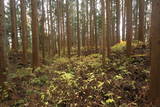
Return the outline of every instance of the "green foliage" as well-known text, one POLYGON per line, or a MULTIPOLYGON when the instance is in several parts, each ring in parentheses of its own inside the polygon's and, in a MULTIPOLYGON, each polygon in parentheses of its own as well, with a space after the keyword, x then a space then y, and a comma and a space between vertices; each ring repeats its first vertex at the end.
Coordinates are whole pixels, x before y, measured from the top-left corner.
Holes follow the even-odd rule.
POLYGON ((136 40, 135 39, 132 43, 133 48, 134 47, 138 47, 142 45, 144 45, 144 43, 140 41, 136 40))
POLYGON ((9 98, 9 94, 8 90, 4 89, 1 85, 0 88, 0 98, 1 100, 0 101, 3 101, 8 99, 9 98))
POLYGON ((113 77, 115 78, 112 79, 117 80, 122 80, 123 78, 124 77, 120 74, 113 77))
MULTIPOLYGON (((56 57, 53 61, 51 65, 39 67, 32 73, 32 68, 20 69, 15 73, 10 73, 8 76, 12 79, 18 78, 17 80, 21 85, 20 90, 24 90, 23 91, 27 97, 27 100, 21 101, 17 101, 14 105, 24 105, 27 101, 30 102, 30 97, 35 100, 43 106, 55 106, 67 103, 70 104, 80 105, 83 101, 84 106, 88 107, 96 106, 100 106, 115 107, 122 106, 122 107, 126 104, 128 107, 128 102, 129 102, 135 99, 137 100, 137 96, 133 96, 137 91, 137 87, 140 83, 144 84, 150 80, 146 78, 149 74, 149 70, 147 68, 143 69, 141 65, 139 68, 139 63, 144 64, 143 58, 140 59, 139 57, 147 57, 145 56, 140 56, 136 57, 134 56, 129 58, 115 54, 109 59, 106 60, 106 65, 102 67, 102 60, 101 62, 102 55, 98 54, 92 54, 92 55, 77 57, 76 55, 69 59, 64 57, 56 57), (21 87, 25 87, 24 89, 21 87)), ((121 51, 125 48, 125 43, 123 42, 113 47, 113 50, 117 51, 121 51)), ((15 84, 14 88, 18 87, 15 84)), ((9 90, 13 90, 12 88, 9 90)))
POLYGON ((123 52, 126 46, 126 42, 123 41, 115 45, 111 48, 113 52, 123 52))
POLYGON ((23 69, 19 69, 15 72, 13 73, 9 73, 8 76, 9 79, 18 78, 22 78, 27 76, 31 76, 34 77, 36 75, 32 72, 32 68, 25 68, 23 69))
POLYGON ((48 81, 48 76, 44 75, 42 76, 41 76, 37 78, 35 78, 31 80, 31 84, 36 85, 42 86, 43 85, 47 83, 48 81))
POLYGON ((13 107, 23 107, 23 105, 24 105, 26 101, 23 99, 19 99, 21 100, 17 100, 12 106, 13 107))
POLYGON ((58 64, 65 64, 69 63, 69 59, 64 57, 59 57, 61 58, 57 58, 54 62, 58 64))

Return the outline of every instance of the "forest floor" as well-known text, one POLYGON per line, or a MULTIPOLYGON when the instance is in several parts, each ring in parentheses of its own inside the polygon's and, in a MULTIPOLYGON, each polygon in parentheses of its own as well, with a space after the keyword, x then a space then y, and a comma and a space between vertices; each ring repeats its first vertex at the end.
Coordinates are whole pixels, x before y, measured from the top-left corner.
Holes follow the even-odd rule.
MULTIPOLYGON (((49 60, 47 65, 43 65, 32 72, 32 68, 28 66, 21 68, 22 64, 20 63, 19 64, 12 61, 12 55, 10 55, 10 59, 13 64, 10 71, 9 71, 5 89, 0 89, 0 107, 148 107, 148 95, 149 85, 150 63, 149 50, 148 46, 141 43, 133 43, 133 52, 130 58, 126 57, 125 50, 125 41, 112 47, 112 54, 110 58, 106 60, 106 64, 103 66, 101 62, 102 55, 98 54, 92 54, 85 56, 78 57, 74 56, 70 59, 63 57, 59 58, 59 56, 49 60), (13 67, 17 66, 17 70, 13 67)), ((18 54, 16 61, 20 62, 20 54, 18 54)))

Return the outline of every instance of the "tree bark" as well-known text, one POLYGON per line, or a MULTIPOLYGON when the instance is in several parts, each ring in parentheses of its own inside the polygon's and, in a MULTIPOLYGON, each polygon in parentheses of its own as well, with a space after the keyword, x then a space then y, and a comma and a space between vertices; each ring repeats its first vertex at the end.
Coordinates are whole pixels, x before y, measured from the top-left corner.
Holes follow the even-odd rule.
POLYGON ((37 66, 38 68, 40 64, 39 59, 39 42, 38 27, 38 20, 37 13, 38 15, 37 10, 37 0, 31 0, 32 15, 32 62, 33 70, 37 68, 37 66))
POLYGON ((80 46, 80 32, 79 19, 79 0, 75 1, 77 2, 77 33, 78 47, 78 56, 80 56, 81 49, 80 46))
POLYGON ((131 54, 131 50, 132 36, 132 0, 126 0, 127 16, 127 29, 126 34, 127 44, 126 49, 127 47, 127 56, 130 56, 131 54))
POLYGON ((107 38, 106 36, 107 42, 107 56, 110 57, 110 50, 111 52, 110 46, 110 42, 111 38, 110 40, 111 34, 111 25, 110 27, 111 23, 111 11, 110 6, 111 0, 106 0, 106 14, 107 18, 106 19, 107 30, 106 34, 107 32, 107 38))
POLYGON ((42 52, 42 58, 44 64, 45 61, 45 55, 46 57, 45 52, 45 30, 44 26, 45 22, 45 15, 44 4, 44 0, 42 0, 42 14, 41 25, 42 29, 41 27, 42 32, 41 36, 42 40, 41 38, 42 42, 41 40, 42 52))
POLYGON ((6 79, 6 75, 3 73, 6 72, 7 68, 6 70, 7 66, 7 57, 5 47, 5 24, 4 20, 5 22, 4 15, 4 1, 2 1, 4 0, 0 1, 0 85, 4 85, 3 84, 6 79))
POLYGON ((116 14, 117 18, 116 29, 116 35, 117 37, 116 42, 119 43, 120 41, 120 0, 116 0, 116 14))
POLYGON ((123 1, 122 6, 123 7, 122 10, 123 11, 122 14, 122 40, 125 41, 126 39, 126 13, 125 0, 121 0, 123 1))
POLYGON ((95 44, 95 49, 97 53, 98 51, 98 43, 97 30, 97 12, 96 14, 97 10, 96 12, 97 4, 97 0, 93 0, 93 4, 94 8, 93 10, 94 16, 94 34, 95 42, 94 40, 95 44))
POLYGON ((11 29, 12 37, 11 35, 12 39, 12 50, 15 52, 19 51, 18 50, 18 42, 17 31, 17 27, 16 22, 17 24, 16 13, 16 8, 15 4, 16 6, 15 0, 10 0, 10 4, 11 14, 11 29))
POLYGON ((160 47, 160 19, 159 21, 160 17, 160 0, 155 0, 151 2, 153 3, 152 10, 152 16, 151 33, 151 85, 150 83, 151 97, 152 101, 156 103, 157 105, 157 107, 160 105, 160 70, 159 72, 160 68, 160 50, 159 45, 160 47))
POLYGON ((102 16, 102 60, 103 66, 105 64, 106 50, 106 30, 105 17, 105 6, 104 2, 105 4, 104 0, 101 0, 101 4, 102 6, 101 10, 102 14, 101 12, 102 16))
POLYGON ((27 35, 27 24, 26 13, 25 0, 20 0, 21 4, 21 23, 22 35, 22 39, 23 53, 23 60, 22 60, 24 64, 27 64, 27 48, 28 50, 27 43, 28 45, 27 41, 28 42, 27 38, 28 40, 27 35))
POLYGON ((139 41, 140 41, 144 42, 145 38, 144 40, 144 14, 145 16, 144 11, 144 0, 139 0, 139 41))
POLYGON ((69 0, 67 0, 66 3, 66 23, 67 37, 67 51, 69 59, 71 56, 71 42, 72 44, 71 37, 71 30, 70 19, 69 8, 70 10, 69 6, 70 8, 69 4, 69 0))

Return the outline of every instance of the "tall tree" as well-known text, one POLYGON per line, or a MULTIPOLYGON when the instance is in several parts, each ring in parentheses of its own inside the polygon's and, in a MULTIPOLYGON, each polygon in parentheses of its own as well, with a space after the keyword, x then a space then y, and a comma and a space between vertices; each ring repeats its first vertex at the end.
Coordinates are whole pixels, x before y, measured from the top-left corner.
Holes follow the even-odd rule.
POLYGON ((26 42, 28 42, 27 38, 28 40, 27 35, 27 24, 26 13, 25 0, 20 0, 21 4, 20 3, 21 7, 21 23, 22 35, 22 39, 23 53, 23 63, 26 64, 27 62, 27 50, 28 46, 27 48, 28 43, 26 42))
POLYGON ((111 6, 110 8, 111 2, 111 0, 106 0, 106 16, 107 16, 106 20, 107 30, 107 34, 106 32, 107 36, 106 38, 107 40, 107 56, 110 57, 110 50, 111 52, 110 46, 110 42, 111 38, 110 40, 111 34, 111 25, 110 27, 111 21, 111 8, 110 10, 111 6))
POLYGON ((6 71, 7 65, 7 61, 5 49, 5 41, 4 43, 5 39, 5 29, 4 14, 4 1, 2 0, 0 2, 0 79, 1 77, 0 81, 0 85, 3 85, 3 83, 6 79, 6 75, 5 77, 4 73, 6 71))
POLYGON ((86 24, 86 40, 87 38, 86 42, 87 46, 87 50, 89 50, 89 22, 88 24, 89 20, 89 8, 88 4, 89 0, 86 0, 86 15, 87 19, 86 24))
POLYGON ((102 60, 103 66, 105 64, 106 50, 106 30, 105 17, 105 4, 104 0, 101 0, 101 7, 102 5, 101 10, 102 14, 101 12, 102 16, 102 24, 101 22, 102 26, 102 60))
POLYGON ((12 50, 16 52, 18 51, 18 43, 17 30, 17 26, 16 22, 17 24, 16 13, 16 4, 15 0, 10 0, 10 4, 11 16, 11 23, 12 27, 11 25, 12 29, 11 27, 12 33, 11 31, 12 35, 11 38, 12 36, 12 50))
POLYGON ((95 44, 95 49, 97 53, 98 51, 98 43, 97 30, 97 10, 96 12, 97 6, 97 0, 93 0, 93 7, 94 21, 94 36, 95 42, 94 40, 95 44))
POLYGON ((94 48, 93 47, 94 38, 93 40, 94 34, 94 32, 93 27, 94 29, 93 25, 94 27, 93 22, 93 0, 90 0, 90 48, 94 48))
POLYGON ((125 37, 127 36, 125 36, 126 32, 125 33, 126 29, 126 13, 125 0, 122 0, 122 40, 125 41, 125 37))
MULTIPOLYGON (((53 21, 53 11, 52 4, 53 4, 52 0, 49 0, 49 4, 50 10, 49 8, 50 12, 50 22, 51 32, 51 36, 50 34, 51 38, 51 49, 52 47, 51 52, 53 56, 55 52, 54 44, 55 40, 54 42, 54 34, 53 21)), ((43 8, 44 8, 44 7, 43 6, 43 8)))
POLYGON ((45 27, 44 29, 45 25, 44 27, 45 23, 45 15, 44 4, 44 0, 42 0, 42 12, 41 25, 41 33, 42 31, 41 38, 41 42, 42 54, 43 64, 45 60, 45 27))
POLYGON ((69 13, 70 8, 69 4, 69 0, 67 0, 66 3, 66 22, 67 36, 67 49, 68 53, 67 51, 69 59, 71 56, 71 41, 72 43, 71 38, 71 31, 70 18, 70 11, 69 13))
POLYGON ((57 0, 57 26, 58 36, 57 40, 58 38, 58 51, 59 57, 61 54, 61 39, 60 35, 61 37, 60 32, 60 2, 61 1, 57 0))
POLYGON ((82 19, 82 45, 84 49, 86 45, 86 28, 87 30, 86 23, 86 2, 85 1, 87 0, 82 0, 81 5, 81 9, 82 13, 81 11, 82 17, 81 21, 82 19))
POLYGON ((77 4, 77 33, 78 47, 78 56, 80 56, 81 49, 80 46, 80 32, 79 19, 79 0, 76 0, 77 4))
POLYGON ((134 16, 135 26, 135 30, 134 39, 137 40, 139 39, 138 34, 138 28, 139 30, 138 26, 139 28, 138 23, 138 19, 137 15, 138 17, 139 4, 139 0, 136 0, 136 4, 134 12, 134 16))
POLYGON ((117 37, 116 42, 119 43, 120 41, 120 0, 116 0, 116 14, 117 18, 116 27, 116 35, 117 37))
POLYGON ((160 0, 155 0, 151 2, 153 3, 152 10, 152 18, 151 33, 152 37, 151 35, 151 83, 150 87, 151 91, 151 97, 153 102, 155 101, 157 103, 157 107, 160 105, 160 79, 159 75, 160 77, 160 71, 159 73, 160 67, 160 47, 159 49, 160 43, 160 19, 159 21, 160 17, 160 0))
POLYGON ((37 14, 38 16, 37 9, 38 1, 36 0, 31 0, 31 4, 32 14, 32 63, 33 69, 37 68, 40 64, 39 57, 39 42, 38 27, 38 18, 37 14))
POLYGON ((144 27, 145 29, 144 24, 144 14, 145 16, 144 11, 144 0, 139 0, 139 41, 140 41, 144 42, 145 38, 144 40, 144 27))
POLYGON ((127 47, 126 45, 127 51, 127 56, 130 56, 131 52, 131 48, 132 36, 132 0, 126 0, 126 7, 127 11, 126 9, 127 13, 127 27, 126 31, 127 29, 126 33, 127 47))
POLYGON ((50 1, 52 0, 46 0, 47 4, 47 44, 46 42, 48 51, 48 56, 52 55, 51 54, 51 34, 50 31, 51 33, 50 20, 50 9, 49 11, 50 5, 50 1))

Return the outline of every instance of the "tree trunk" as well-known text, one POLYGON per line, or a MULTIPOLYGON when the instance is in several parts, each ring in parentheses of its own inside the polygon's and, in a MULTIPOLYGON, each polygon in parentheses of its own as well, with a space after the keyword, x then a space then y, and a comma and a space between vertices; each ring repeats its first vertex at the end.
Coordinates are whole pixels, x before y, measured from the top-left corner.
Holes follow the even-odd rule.
POLYGON ((106 36, 107 42, 107 56, 110 57, 110 53, 111 49, 110 48, 110 42, 111 38, 110 40, 111 34, 111 25, 110 27, 111 23, 111 11, 110 6, 111 0, 106 0, 106 17, 107 15, 106 21, 107 25, 106 23, 107 27, 107 38, 106 36))
POLYGON ((82 0, 81 6, 82 14, 82 21, 83 19, 82 26, 82 46, 85 50, 86 44, 86 28, 87 30, 86 23, 86 16, 85 11, 86 5, 85 0, 82 0))
POLYGON ((12 39, 12 50, 15 52, 19 51, 18 50, 18 42, 17 31, 17 27, 16 22, 17 24, 16 15, 16 9, 15 4, 16 6, 15 1, 16 0, 10 0, 10 4, 11 14, 11 26, 12 24, 11 28, 12 26, 11 30, 12 36, 11 35, 12 39))
POLYGON ((71 31, 70 18, 69 10, 70 8, 69 4, 69 0, 67 0, 66 3, 66 22, 67 36, 67 46, 68 56, 70 59, 71 55, 71 42, 72 44, 71 37, 71 31))
POLYGON ((137 18, 138 14, 139 5, 139 1, 137 0, 136 0, 136 4, 135 13, 135 18, 134 16, 135 20, 135 34, 134 39, 137 40, 138 40, 138 16, 137 18))
POLYGON ((116 0, 116 14, 117 18, 116 29, 116 38, 117 36, 116 42, 119 43, 120 41, 120 0, 116 0))
POLYGON ((151 83, 150 87, 151 93, 151 97, 153 102, 157 103, 157 107, 160 105, 160 70, 159 72, 160 68, 160 47, 159 49, 160 43, 160 19, 159 21, 160 17, 160 0, 153 0, 155 1, 151 1, 153 2, 152 11, 152 18, 151 33, 152 37, 151 35, 151 83))
POLYGON ((89 50, 89 28, 88 26, 89 22, 88 24, 89 20, 89 13, 88 4, 88 0, 86 0, 86 15, 87 19, 86 28, 86 38, 87 50, 89 50))
POLYGON ((27 24, 26 13, 25 0, 20 0, 21 4, 21 23, 22 35, 22 39, 23 53, 23 60, 22 61, 25 65, 27 62, 27 48, 28 50, 27 43, 28 45, 27 41, 28 42, 27 38, 28 40, 27 35, 27 24))
POLYGON ((77 34, 78 46, 78 56, 80 56, 81 49, 80 46, 80 33, 79 20, 79 0, 75 1, 77 2, 77 34))
POLYGON ((38 28, 38 20, 37 13, 38 15, 37 10, 37 0, 31 0, 32 15, 32 65, 33 63, 32 67, 33 65, 33 70, 37 68, 40 64, 39 59, 39 43, 38 28))
POLYGON ((98 44, 97 31, 97 12, 96 14, 97 10, 96 12, 97 4, 97 0, 93 0, 93 4, 94 8, 93 13, 94 11, 94 32, 95 42, 94 40, 95 44, 95 49, 97 53, 98 51, 98 44))
POLYGON ((7 56, 6 58, 7 54, 6 56, 5 45, 5 24, 4 20, 5 22, 4 15, 4 1, 2 1, 4 0, 0 1, 0 85, 4 85, 3 84, 6 79, 6 77, 4 73, 6 71, 7 65, 7 56))
POLYGON ((44 27, 45 21, 45 15, 44 4, 44 0, 42 0, 42 14, 41 25, 42 29, 41 27, 42 32, 41 36, 42 40, 41 38, 42 42, 41 40, 42 44, 41 42, 42 50, 42 59, 44 64, 45 60, 45 31, 44 27))
POLYGON ((140 41, 144 42, 145 38, 144 40, 144 14, 145 16, 144 11, 144 0, 139 0, 139 41, 140 41))
POLYGON ((131 50, 132 36, 132 0, 126 0, 126 4, 127 14, 127 29, 126 34, 127 44, 126 49, 127 47, 127 56, 130 56, 131 54, 131 50))
POLYGON ((60 57, 61 53, 61 38, 60 35, 61 37, 60 32, 60 3, 59 2, 61 1, 57 0, 57 25, 58 37, 57 36, 58 42, 58 54, 60 57))
POLYGON ((104 0, 101 0, 101 4, 102 6, 101 10, 102 14, 101 12, 102 16, 102 60, 103 66, 105 64, 106 50, 106 30, 105 17, 105 7, 104 0))
POLYGON ((90 49, 94 48, 93 47, 93 39, 94 35, 93 30, 93 0, 90 0, 90 49))
POLYGON ((125 27, 126 29, 126 13, 125 0, 121 0, 123 1, 122 6, 123 6, 122 11, 123 11, 122 14, 122 40, 125 41, 126 39, 126 34, 125 36, 126 32, 124 31, 126 31, 125 27))

